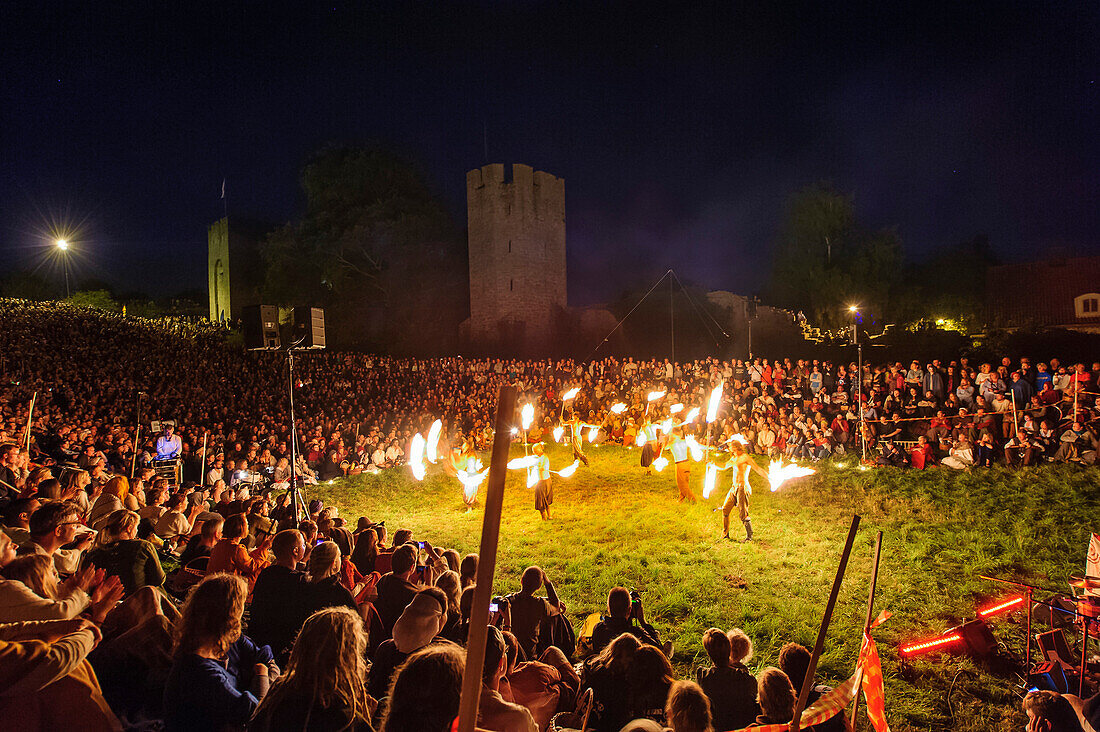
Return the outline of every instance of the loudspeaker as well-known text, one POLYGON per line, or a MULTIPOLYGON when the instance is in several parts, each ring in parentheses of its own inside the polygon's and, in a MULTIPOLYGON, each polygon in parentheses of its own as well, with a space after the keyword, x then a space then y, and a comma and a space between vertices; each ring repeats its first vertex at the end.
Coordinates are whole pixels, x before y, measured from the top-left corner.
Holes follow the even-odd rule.
POLYGON ((298 307, 293 310, 294 336, 293 340, 296 342, 304 337, 299 347, 306 348, 325 348, 326 344, 324 310, 320 308, 304 307, 298 307))
POLYGON ((242 308, 244 346, 249 349, 265 348, 276 349, 281 346, 278 318, 278 310, 277 306, 261 305, 253 305, 242 308))

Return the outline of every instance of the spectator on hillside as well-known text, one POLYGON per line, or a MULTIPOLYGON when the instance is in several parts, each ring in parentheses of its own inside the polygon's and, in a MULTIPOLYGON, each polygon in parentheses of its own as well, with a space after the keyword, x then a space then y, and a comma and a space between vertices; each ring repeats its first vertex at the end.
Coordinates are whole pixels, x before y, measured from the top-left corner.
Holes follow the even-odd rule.
POLYGON ((793 718, 793 714, 796 697, 791 681, 783 671, 774 667, 768 667, 763 670, 759 677, 758 696, 757 700, 762 712, 756 719, 756 724, 788 724, 793 718))
POLYGON ((219 514, 212 514, 210 518, 203 522, 199 533, 190 537, 184 549, 181 553, 179 559, 181 566, 185 566, 194 560, 203 557, 209 557, 213 548, 222 537, 222 530, 224 526, 224 521, 219 514))
POLYGON ((249 633, 257 643, 269 646, 278 662, 286 659, 303 620, 308 616, 303 603, 307 582, 305 574, 297 569, 305 554, 304 540, 300 532, 288 528, 276 534, 272 542, 274 563, 260 571, 255 585, 250 610, 249 633))
POLYGON ((59 573, 66 576, 75 572, 80 565, 84 551, 92 545, 96 536, 95 532, 87 531, 80 521, 80 510, 74 502, 57 501, 44 503, 32 514, 29 524, 30 542, 22 546, 22 550, 51 556, 59 573))
POLYGON ((268 563, 266 554, 271 542, 271 537, 250 553, 241 543, 248 531, 247 520, 243 514, 235 513, 225 520, 222 532, 224 537, 212 548, 206 571, 207 575, 224 572, 241 576, 251 583, 254 583, 259 573, 268 563))
POLYGON ((696 676, 699 684, 710 700, 710 708, 716 728, 720 730, 740 729, 753 723, 759 713, 759 708, 756 701, 757 681, 745 665, 752 656, 752 642, 744 632, 736 628, 726 633, 713 627, 703 634, 703 646, 713 665, 709 668, 698 668, 696 676))
POLYGON ((327 607, 346 607, 355 612, 359 611, 354 599, 350 592, 341 582, 342 557, 336 543, 329 541, 325 541, 313 548, 308 561, 308 583, 304 589, 302 600, 305 616, 327 607))
POLYGON ((277 730, 314 730, 320 732, 334 732, 338 730, 367 731, 377 703, 368 695, 364 681, 366 673, 365 653, 366 639, 359 614, 345 608, 328 608, 309 616, 297 637, 286 671, 272 685, 260 703, 249 725, 250 732, 273 732, 277 730))
POLYGON ((630 695, 631 691, 629 672, 641 644, 635 635, 624 633, 610 642, 600 653, 586 660, 581 667, 582 689, 591 688, 594 694, 592 714, 594 729, 598 732, 617 732, 633 718, 630 695))
POLYGON ((1077 714, 1067 698, 1056 692, 1045 690, 1034 690, 1028 692, 1022 703, 1022 707, 1028 718, 1027 732, 1082 732, 1083 729, 1077 714))
POLYGON ((428 646, 414 654, 397 670, 389 691, 385 715, 382 720, 380 732, 449 732, 458 713, 466 654, 458 647, 447 643, 428 646))
POLYGON ((382 698, 388 691, 394 670, 411 655, 437 639, 444 625, 446 617, 446 596, 437 586, 420 589, 405 608, 393 627, 393 637, 382 642, 374 653, 368 684, 368 690, 374 698, 382 698))
POLYGON ((136 538, 140 518, 136 512, 123 509, 110 515, 103 524, 98 539, 98 546, 87 553, 84 559, 85 565, 92 565, 103 568, 108 574, 119 576, 128 596, 143 587, 161 588, 166 577, 156 549, 150 542, 136 538))
POLYGON ((521 705, 506 700, 500 693, 501 682, 509 669, 507 647, 503 633, 491 624, 488 628, 483 668, 481 693, 478 714, 478 727, 501 732, 538 732, 538 727, 530 710, 521 705))
MULTIPOLYGON (((795 643, 787 643, 780 649, 779 658, 780 669, 786 675, 793 687, 797 696, 801 691, 811 658, 811 654, 805 647, 795 643)), ((809 728, 815 732, 844 732, 847 728, 844 712, 840 713, 823 723, 809 728)), ((833 689, 825 685, 816 685, 811 688, 806 704, 807 708, 833 689)))
MULTIPOLYGON (((644 611, 640 595, 636 592, 631 592, 623 587, 617 587, 609 591, 607 603, 608 614, 601 619, 594 628, 592 638, 592 648, 599 653, 614 638, 624 633, 628 633, 635 636, 642 642, 659 647, 663 645, 657 632, 652 625, 645 622, 644 611)), ((666 653, 670 655, 672 645, 668 645, 666 653)))
POLYGON ((549 619, 565 611, 565 604, 559 600, 553 584, 542 569, 536 566, 526 568, 521 577, 521 591, 507 595, 511 617, 512 632, 516 637, 526 657, 534 658, 538 656, 540 631, 549 619), (547 594, 546 598, 538 597, 534 594, 543 586, 547 594))
MULTIPOLYGON (((379 642, 392 636, 393 625, 417 592, 419 586, 412 581, 416 566, 416 550, 412 545, 404 544, 394 550, 392 558, 392 571, 382 576, 377 585, 378 598, 375 603, 385 635, 379 642)), ((372 637, 371 642, 376 642, 372 637)))

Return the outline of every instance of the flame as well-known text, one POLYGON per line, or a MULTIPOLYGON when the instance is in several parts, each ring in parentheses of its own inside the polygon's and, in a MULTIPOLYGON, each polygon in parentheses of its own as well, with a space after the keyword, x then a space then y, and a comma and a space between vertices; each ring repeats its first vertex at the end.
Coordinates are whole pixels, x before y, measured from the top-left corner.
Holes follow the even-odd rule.
POLYGON ((410 446, 408 463, 416 480, 421 481, 425 477, 426 469, 424 458, 426 443, 424 438, 420 433, 416 433, 412 439, 410 446))
POLYGON ((594 443, 599 433, 600 427, 594 426, 590 428, 588 435, 588 440, 590 443, 594 443))
POLYGON ((670 433, 673 427, 673 421, 671 417, 660 424, 660 429, 666 433, 670 433))
POLYGON ((694 421, 699 415, 701 411, 699 407, 692 407, 688 412, 684 419, 684 423, 688 424, 694 421))
POLYGON ((647 397, 647 401, 652 402, 658 400, 662 398, 666 395, 666 391, 651 391, 647 397))
POLYGON ((437 463, 438 459, 437 450, 441 432, 442 424, 441 420, 437 419, 432 424, 426 439, 426 454, 428 461, 433 464, 437 463))
POLYGON ((559 426, 553 429, 553 437, 555 442, 560 442, 563 434, 563 426, 559 426))
POLYGON ((772 460, 769 465, 768 474, 770 489, 773 492, 777 491, 785 481, 813 474, 817 471, 813 469, 803 467, 796 464, 783 465, 781 460, 772 460))
POLYGON ((676 414, 684 409, 684 405, 681 403, 678 403, 671 405, 669 409, 671 414, 676 414))
POLYGON ((693 461, 698 462, 702 460, 704 455, 704 449, 697 441, 693 435, 690 435, 686 437, 685 441, 690 451, 691 457, 693 461))
POLYGON ((539 483, 538 471, 536 468, 528 468, 527 473, 527 488, 533 488, 539 483))
POLYGON ((532 404, 529 403, 524 405, 521 411, 522 427, 525 431, 530 428, 534 418, 534 408, 532 404))
POLYGON ((660 456, 654 460, 651 465, 657 472, 661 472, 668 464, 668 460, 664 456, 660 456))
POLYGON ((562 396, 562 401, 564 402, 569 401, 575 398, 579 392, 579 387, 576 387, 565 392, 562 396))
POLYGON ((509 461, 507 465, 507 469, 519 469, 530 468, 536 465, 538 460, 538 457, 534 455, 530 455, 520 458, 516 458, 509 461))
POLYGON ((714 490, 718 471, 714 463, 707 463, 703 491, 703 498, 706 499, 710 497, 714 490))
POLYGON ((714 422, 717 417, 718 410, 720 406, 724 384, 719 384, 712 392, 709 399, 706 420, 708 424, 714 422))
POLYGON ((464 493, 467 502, 472 502, 477 494, 477 490, 488 474, 488 469, 482 470, 482 465, 480 459, 473 458, 468 461, 467 468, 459 471, 457 476, 464 487, 464 493))
POLYGON ((621 402, 614 405, 610 408, 611 413, 620 414, 626 409, 627 405, 621 402))
POLYGON ((636 446, 641 447, 646 443, 647 438, 644 430, 640 430, 637 434, 635 441, 636 446))
POLYGON ((736 441, 744 446, 748 446, 748 441, 743 435, 739 434, 734 434, 728 442, 736 441))
POLYGON ((558 475, 564 478, 569 478, 575 473, 581 461, 577 460, 570 465, 560 471, 556 471, 558 475))

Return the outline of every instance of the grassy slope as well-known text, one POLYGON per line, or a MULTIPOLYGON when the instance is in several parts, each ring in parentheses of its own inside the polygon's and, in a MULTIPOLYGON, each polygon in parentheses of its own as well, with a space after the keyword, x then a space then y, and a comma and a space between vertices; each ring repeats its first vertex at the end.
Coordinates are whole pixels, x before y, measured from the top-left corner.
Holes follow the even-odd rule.
MULTIPOLYGON (((832 683, 852 673, 864 615, 875 531, 885 532, 876 610, 889 609, 895 617, 875 632, 885 666, 888 717, 894 730, 986 730, 1007 728, 1022 720, 1010 678, 991 676, 964 658, 922 659, 909 667, 897 663, 898 642, 941 631, 974 614, 979 602, 1007 594, 975 575, 1015 576, 1062 589, 1069 574, 1080 574, 1098 498, 1095 473, 1069 468, 993 469, 970 474, 945 471, 855 470, 822 465, 820 472, 772 494, 753 476, 752 515, 757 540, 751 544, 720 541, 721 512, 713 512, 724 496, 730 474, 724 472, 713 497, 694 506, 677 504, 672 470, 646 477, 637 466, 638 451, 612 447, 589 449, 593 464, 568 480, 555 479, 554 520, 542 523, 518 471, 507 480, 496 586, 501 593, 518 589, 518 576, 528 564, 539 563, 555 582, 577 628, 586 614, 603 610, 608 589, 619 584, 642 591, 648 619, 677 644, 674 663, 683 677, 704 658, 699 637, 706 628, 741 626, 755 642, 754 668, 775 664, 780 645, 791 640, 812 647, 853 512, 864 517, 822 657, 820 674, 832 683)), ((339 505, 350 521, 363 514, 461 552, 478 551, 482 512, 466 512, 457 482, 433 470, 423 483, 415 483, 406 469, 319 486, 308 493, 339 505)), ((1021 612, 995 625, 997 639, 1022 652, 1021 612)), ((550 447, 552 465, 563 468, 571 459, 564 449, 550 447)), ((696 463, 691 482, 701 494, 702 466, 696 463)))

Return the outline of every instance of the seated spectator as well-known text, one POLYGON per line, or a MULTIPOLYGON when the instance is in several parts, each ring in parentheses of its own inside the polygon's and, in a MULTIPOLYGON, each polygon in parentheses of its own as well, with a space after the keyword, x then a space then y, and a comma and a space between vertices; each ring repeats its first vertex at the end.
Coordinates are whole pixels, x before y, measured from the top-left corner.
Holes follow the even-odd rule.
MULTIPOLYGON (((665 712, 668 728, 651 720, 635 720, 626 726, 622 732, 714 732, 715 728, 711 726, 710 700, 697 683, 689 681, 678 681, 673 683, 666 703, 665 712)), ((720 732, 726 728, 720 727, 720 732)))
POLYGON ((659 648, 644 643, 635 653, 627 675, 630 691, 630 718, 635 719, 649 719, 661 724, 666 724, 665 706, 673 680, 673 671, 669 660, 659 648))
POLYGON ((418 586, 411 580, 416 569, 416 549, 412 546, 405 544, 394 550, 392 558, 392 571, 382 576, 377 585, 378 596, 375 606, 379 614, 384 635, 379 641, 391 637, 393 625, 418 590, 418 586))
POLYGON ((720 730, 740 729, 753 723, 759 713, 759 708, 756 701, 757 681, 745 665, 752 656, 752 644, 747 635, 739 629, 732 629, 728 634, 716 628, 711 628, 703 634, 703 646, 713 665, 709 668, 700 668, 697 672, 697 681, 710 700, 710 708, 716 728, 720 730))
POLYGON ((304 588, 302 600, 305 617, 323 608, 334 607, 346 607, 358 613, 358 608, 351 593, 341 582, 342 557, 336 544, 330 541, 325 541, 315 547, 310 554, 308 564, 308 581, 304 588))
POLYGON ((22 550, 51 556, 59 573, 64 576, 71 574, 80 567, 83 553, 95 540, 95 532, 89 531, 80 522, 80 510, 75 502, 67 501, 57 501, 44 503, 31 517, 29 525, 30 541, 22 546, 22 550), (68 545, 72 549, 64 549, 68 545))
POLYGON ((537 660, 525 660, 516 637, 506 630, 503 634, 507 645, 508 669, 501 687, 502 695, 529 710, 540 730, 546 729, 555 712, 572 710, 575 705, 581 681, 573 666, 556 646, 549 646, 537 660), (507 694, 503 687, 507 683, 507 694))
POLYGON ((86 658, 101 639, 99 629, 90 621, 77 619, 32 623, 0 624, 0 716, 6 728, 17 730, 57 730, 78 728, 92 732, 115 732, 123 728, 104 698, 95 673, 86 658))
POLYGON ((478 554, 471 553, 464 556, 461 562, 459 571, 461 583, 463 589, 476 584, 476 580, 478 565, 478 554))
POLYGON ((195 519, 203 507, 197 503, 185 512, 186 500, 184 495, 176 493, 167 500, 165 512, 155 524, 154 533, 166 542, 172 548, 191 533, 195 519))
MULTIPOLYGON (((592 637, 592 647, 598 653, 614 638, 624 633, 629 633, 637 637, 641 642, 660 647, 662 643, 656 630, 645 621, 641 599, 637 592, 632 593, 622 587, 616 587, 609 592, 607 604, 608 613, 595 627, 592 637), (633 623, 637 620, 638 624, 633 623)), ((667 653, 671 654, 671 647, 669 643, 667 653)))
POLYGON ((1028 718, 1027 732, 1082 732, 1083 728, 1073 707, 1067 698, 1056 692, 1045 690, 1034 690, 1028 692, 1022 703, 1022 707, 1028 718))
POLYGON ((398 668, 388 693, 388 701, 381 725, 381 732, 450 732, 454 720, 458 714, 466 656, 460 647, 449 644, 430 645, 414 654, 398 668))
POLYGON ((393 637, 382 642, 374 654, 369 677, 368 690, 374 698, 381 698, 388 691, 394 670, 412 654, 436 640, 444 625, 446 614, 446 598, 442 590, 436 587, 429 587, 419 591, 404 610, 393 627, 393 637))
POLYGON ((436 581, 435 586, 442 590, 447 597, 446 616, 444 626, 440 633, 442 637, 457 643, 461 642, 458 636, 458 631, 462 623, 462 616, 460 606, 460 577, 456 571, 449 570, 442 573, 436 581))
MULTIPOLYGON (((808 649, 796 643, 787 643, 780 649, 779 658, 780 669, 785 673, 795 691, 796 696, 801 690, 811 659, 811 655, 808 649)), ((815 732, 844 732, 847 728, 844 712, 840 713, 823 723, 809 728, 815 732)), ((811 688, 806 703, 806 707, 811 706, 833 689, 827 685, 816 685, 811 688)))
MULTIPOLYGON (((369 731, 371 718, 377 703, 368 695, 364 681, 366 671, 365 652, 366 640, 361 619, 358 614, 345 608, 327 608, 308 617, 297 636, 286 671, 271 686, 268 693, 260 703, 249 725, 249 730, 256 732, 272 732, 276 730, 315 730, 321 732, 344 730, 369 731)), ((274 546, 281 546, 278 534, 274 546)), ((300 540, 300 534, 294 530, 295 538, 300 540)))
POLYGON ((173 665, 166 684, 164 696, 166 731, 241 729, 251 717, 261 699, 267 692, 271 667, 260 662, 247 670, 250 681, 244 683, 241 669, 230 670, 227 660, 230 648, 241 636, 241 622, 248 591, 247 581, 238 576, 221 573, 208 576, 194 588, 182 609, 182 616, 176 627, 173 665))
MULTIPOLYGON (((83 607, 82 599, 76 592, 79 588, 78 583, 84 579, 77 573, 63 584, 59 583, 57 573, 50 558, 40 555, 23 555, 6 564, 2 570, 4 579, 20 583, 35 596, 22 592, 12 592, 14 588, 9 585, 0 594, 0 601, 7 600, 0 608, 0 620, 7 621, 37 619, 56 614, 56 619, 72 619, 83 607), (49 601, 53 607, 47 607, 43 601, 49 601)), ((90 603, 87 607, 90 618, 98 624, 102 624, 107 614, 123 596, 124 591, 118 578, 113 576, 105 578, 102 570, 96 572, 92 566, 90 582, 93 586, 90 591, 90 603)))
POLYGON ((4 518, 3 532, 7 534, 17 546, 30 542, 30 517, 42 505, 37 498, 19 498, 8 503, 4 508, 3 518, 4 518))
POLYGON ((266 556, 270 543, 270 538, 250 553, 241 543, 248 531, 247 520, 242 513, 234 513, 226 520, 223 529, 223 538, 212 548, 206 571, 207 575, 224 572, 241 576, 253 584, 259 573, 268 563, 266 556))
POLYGON ((128 480, 123 476, 117 476, 110 479, 105 485, 101 494, 94 504, 88 517, 88 524, 95 530, 100 530, 110 516, 116 511, 123 509, 135 510, 139 507, 129 494, 130 488, 128 480))
POLYGON ((600 653, 585 660, 581 668, 582 689, 589 688, 594 692, 592 715, 594 728, 598 732, 617 732, 632 719, 630 699, 630 684, 628 672, 641 645, 637 637, 629 633, 624 633, 610 642, 600 653))
POLYGON ((249 634, 257 643, 270 646, 277 661, 282 661, 286 659, 303 620, 308 616, 304 603, 307 581, 304 573, 296 569, 305 553, 304 540, 300 532, 293 529, 278 532, 271 543, 275 562, 261 571, 255 584, 250 609, 249 634))
POLYGON ((86 554, 85 563, 103 568, 110 575, 116 575, 122 582, 128 595, 145 586, 158 588, 163 586, 166 576, 155 548, 147 541, 136 538, 140 518, 136 512, 123 509, 114 513, 102 524, 97 547, 86 554))
POLYGON ((479 727, 500 732, 537 732, 538 728, 530 711, 522 706, 508 701, 500 694, 500 685, 508 670, 507 644, 501 631, 493 626, 488 626, 482 677, 482 683, 477 723, 479 727))
POLYGON ((758 702, 762 712, 756 719, 756 724, 788 724, 793 718, 794 707, 796 700, 796 695, 790 680, 784 672, 774 667, 767 667, 759 675, 758 702))
POLYGON ((354 549, 351 555, 351 561, 362 575, 368 575, 376 571, 376 565, 379 553, 378 546, 378 534, 370 528, 357 534, 354 549))
POLYGON ((538 656, 540 631, 549 619, 565 611, 565 604, 559 600, 553 585, 540 567, 532 566, 525 569, 521 577, 521 590, 507 596, 513 633, 516 637, 526 657, 534 658, 538 656), (534 595, 541 587, 545 587, 547 595, 546 599, 534 595))
POLYGON ((203 522, 199 533, 190 537, 179 559, 181 565, 185 566, 194 560, 203 557, 209 557, 213 548, 222 537, 224 522, 220 515, 214 513, 212 517, 203 522))

